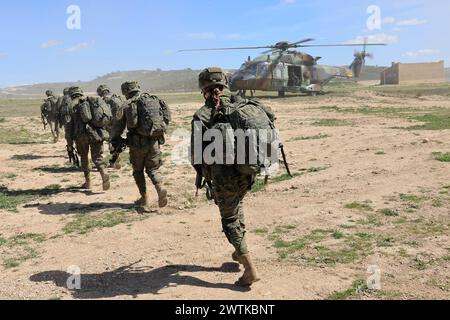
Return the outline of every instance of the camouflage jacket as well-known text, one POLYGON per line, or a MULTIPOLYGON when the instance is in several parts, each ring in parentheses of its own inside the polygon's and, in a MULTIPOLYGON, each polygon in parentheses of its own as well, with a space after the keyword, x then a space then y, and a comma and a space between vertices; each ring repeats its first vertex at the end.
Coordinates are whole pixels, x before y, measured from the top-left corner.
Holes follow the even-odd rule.
POLYGON ((121 119, 123 116, 124 101, 123 100, 120 96, 113 94, 102 97, 105 102, 110 106, 113 117, 113 121, 116 121, 117 119, 121 119))

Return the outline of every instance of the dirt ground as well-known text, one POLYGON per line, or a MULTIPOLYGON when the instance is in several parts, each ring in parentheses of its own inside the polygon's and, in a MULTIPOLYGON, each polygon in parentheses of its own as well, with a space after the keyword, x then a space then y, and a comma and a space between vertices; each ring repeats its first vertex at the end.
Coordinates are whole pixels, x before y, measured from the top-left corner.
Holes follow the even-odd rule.
MULTIPOLYGON (((164 165, 162 169, 170 195, 170 205, 155 216, 138 214, 132 205, 138 196, 126 153, 122 155, 123 169, 112 170, 112 190, 102 192, 100 176, 94 172, 94 189, 89 193, 76 188, 83 183, 83 174, 67 164, 64 140, 54 145, 36 117, 5 118, 0 125, 9 140, 0 145, 0 264, 0 299, 7 299, 300 299, 450 299, 450 164, 445 156, 450 150, 450 97, 446 95, 420 96, 385 94, 364 87, 348 94, 278 99, 262 98, 263 102, 271 106, 278 116, 277 124, 295 177, 289 180, 282 171, 265 187, 259 183, 246 199, 247 241, 262 280, 247 291, 233 285, 242 272, 231 260, 232 249, 221 231, 218 209, 206 200, 202 192, 195 198, 194 173, 190 166, 172 163, 172 155, 179 142, 173 133, 163 151, 164 165), (78 267, 81 273, 81 290, 70 290, 66 287, 71 265, 78 267), (435 130, 423 130, 424 120, 440 124, 435 130), (33 141, 13 141, 20 133, 18 128, 33 141), (377 279, 378 288, 367 284, 367 279, 377 279)), ((187 129, 198 103, 172 103, 175 127, 187 129)))

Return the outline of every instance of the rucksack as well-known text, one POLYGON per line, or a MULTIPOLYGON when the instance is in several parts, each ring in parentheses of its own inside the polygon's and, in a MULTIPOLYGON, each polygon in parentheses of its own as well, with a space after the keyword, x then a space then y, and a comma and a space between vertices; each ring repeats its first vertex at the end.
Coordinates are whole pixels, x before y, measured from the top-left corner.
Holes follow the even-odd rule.
POLYGON ((54 97, 49 97, 49 98, 45 100, 41 107, 41 113, 46 117, 53 115, 57 113, 57 99, 54 97))
MULTIPOLYGON (((234 164, 242 174, 251 175, 259 174, 263 168, 268 168, 271 164, 270 159, 272 159, 273 146, 277 140, 277 136, 274 123, 275 117, 270 109, 256 101, 242 99, 230 106, 226 107, 226 123, 216 123, 212 128, 221 131, 223 136, 228 135, 227 130, 234 130, 235 135, 237 130, 241 129, 245 132, 252 132, 255 139, 251 145, 249 137, 245 139, 245 151, 238 145, 237 134, 234 142, 233 140, 235 155, 234 164), (253 147, 254 157, 250 157, 250 147, 253 147), (242 154, 242 152, 245 152, 245 159, 242 154)), ((224 159, 230 156, 225 154, 224 159)), ((223 151, 226 152, 226 147, 223 151)))
POLYGON ((146 137, 157 138, 163 137, 170 122, 170 113, 166 104, 156 96, 152 96, 144 93, 137 100, 132 102, 125 110, 128 129, 136 129, 138 134, 146 137))
POLYGON ((51 102, 48 100, 46 100, 41 106, 41 114, 46 117, 48 117, 51 113, 52 108, 51 106, 51 102))
POLYGON ((123 114, 124 102, 120 96, 113 94, 112 96, 105 98, 105 101, 109 106, 111 110, 113 121, 115 121, 119 120, 123 118, 123 114))
POLYGON ((110 125, 113 119, 112 112, 110 107, 102 98, 98 97, 87 97, 87 101, 90 107, 90 110, 87 110, 87 108, 81 108, 81 112, 85 112, 87 116, 86 119, 92 118, 88 122, 97 128, 103 128, 110 125), (91 115, 89 118, 88 112, 90 111, 91 115))
POLYGON ((63 125, 67 124, 71 121, 72 111, 72 101, 70 97, 71 96, 66 95, 62 97, 60 102, 59 103, 59 121, 61 125, 63 125))

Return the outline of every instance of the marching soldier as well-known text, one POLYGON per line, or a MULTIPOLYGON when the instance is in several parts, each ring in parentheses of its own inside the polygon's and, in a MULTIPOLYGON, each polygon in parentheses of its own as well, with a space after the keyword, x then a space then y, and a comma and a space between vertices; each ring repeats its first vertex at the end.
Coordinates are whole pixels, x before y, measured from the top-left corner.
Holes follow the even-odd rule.
MULTIPOLYGON (((123 106, 124 102, 118 95, 112 94, 110 88, 106 85, 100 85, 97 90, 97 94, 110 106, 113 118, 112 124, 106 128, 111 135, 112 127, 117 120, 123 118, 123 106)), ((110 161, 110 168, 119 169, 121 168, 120 161, 120 153, 116 153, 112 152, 112 158, 110 161)), ((109 143, 110 149, 110 153, 112 148, 111 143, 109 143)))
MULTIPOLYGON (((235 250, 231 258, 243 265, 245 269, 243 276, 235 284, 242 286, 250 286, 259 280, 256 269, 251 260, 245 237, 246 229, 244 218, 243 203, 244 198, 255 181, 255 175, 242 173, 236 165, 229 165, 219 164, 207 165, 202 158, 200 164, 196 163, 194 154, 195 146, 195 127, 200 123, 202 135, 218 123, 227 122, 225 108, 233 108, 234 103, 244 100, 240 97, 232 95, 228 90, 228 81, 222 69, 218 68, 207 68, 199 76, 199 86, 205 99, 205 105, 194 114, 192 125, 192 141, 191 145, 192 163, 198 174, 204 177, 212 189, 212 195, 220 211, 223 230, 228 240, 235 250)), ((206 146, 203 144, 202 156, 206 146)))
POLYGON ((59 131, 58 118, 57 105, 58 99, 56 98, 51 90, 47 90, 46 95, 47 97, 41 107, 41 118, 45 128, 48 124, 51 130, 52 135, 55 143, 57 143, 59 139, 59 131))
POLYGON ((105 167, 103 155, 103 142, 109 140, 109 136, 108 132, 105 128, 112 122, 112 115, 109 108, 102 99, 98 98, 86 97, 80 87, 72 87, 69 91, 72 102, 71 130, 71 137, 75 142, 77 151, 81 159, 81 166, 84 172, 85 182, 82 187, 84 189, 91 189, 91 178, 90 174, 91 170, 88 157, 90 150, 92 160, 99 172, 101 176, 103 184, 103 190, 110 190, 110 177, 105 171, 105 167))
POLYGON ((163 178, 159 171, 162 162, 161 157, 160 145, 165 143, 165 133, 171 119, 169 109, 165 102, 154 96, 141 92, 138 82, 124 82, 121 87, 122 93, 126 97, 127 101, 123 111, 123 116, 115 122, 112 132, 112 137, 111 142, 114 149, 119 149, 123 142, 122 135, 125 129, 128 128, 126 143, 130 149, 130 159, 133 169, 133 176, 140 193, 141 197, 135 204, 141 206, 144 212, 151 212, 144 171, 150 178, 157 192, 159 201, 159 207, 165 207, 168 203, 167 192, 163 185, 163 178))

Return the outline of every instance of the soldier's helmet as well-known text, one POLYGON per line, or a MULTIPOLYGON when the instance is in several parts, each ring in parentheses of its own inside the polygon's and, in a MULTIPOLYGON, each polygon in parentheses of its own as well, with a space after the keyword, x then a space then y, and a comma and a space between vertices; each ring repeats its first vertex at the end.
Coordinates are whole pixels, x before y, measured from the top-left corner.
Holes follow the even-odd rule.
POLYGON ((97 94, 100 96, 102 96, 106 90, 109 94, 111 92, 110 88, 106 85, 100 85, 97 89, 97 94))
POLYGON ((199 75, 199 88, 202 90, 212 86, 216 86, 220 85, 226 87, 228 87, 228 80, 225 73, 222 68, 215 67, 211 67, 202 71, 199 75))
POLYGON ((79 97, 84 95, 84 93, 82 89, 80 87, 76 86, 75 87, 71 87, 69 90, 69 94, 71 98, 74 98, 79 97))
POLYGON ((126 97, 127 96, 133 93, 138 92, 140 91, 140 87, 137 81, 130 81, 123 83, 121 87, 122 95, 123 93, 126 97))
POLYGON ((46 92, 46 96, 51 97, 49 96, 53 96, 53 91, 51 90, 47 90, 46 92))
POLYGON ((68 95, 69 93, 70 87, 66 87, 65 89, 64 87, 63 93, 64 95, 68 95))

